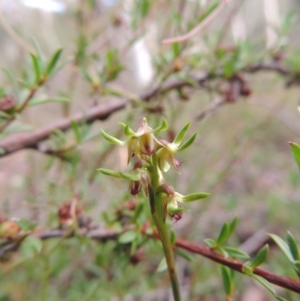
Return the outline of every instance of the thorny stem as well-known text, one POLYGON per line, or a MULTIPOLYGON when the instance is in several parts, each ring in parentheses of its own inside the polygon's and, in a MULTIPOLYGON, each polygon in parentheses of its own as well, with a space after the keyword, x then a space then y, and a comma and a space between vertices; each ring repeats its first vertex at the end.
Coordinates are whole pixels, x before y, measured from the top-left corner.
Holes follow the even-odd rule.
POLYGON ((151 183, 148 188, 149 190, 149 200, 151 209, 151 213, 161 240, 166 260, 174 298, 175 301, 179 301, 181 300, 178 280, 177 276, 175 263, 173 251, 169 235, 167 226, 165 222, 164 211, 164 206, 161 199, 160 195, 156 192, 158 187, 158 179, 159 179, 157 163, 156 158, 156 154, 153 154, 152 157, 151 183))

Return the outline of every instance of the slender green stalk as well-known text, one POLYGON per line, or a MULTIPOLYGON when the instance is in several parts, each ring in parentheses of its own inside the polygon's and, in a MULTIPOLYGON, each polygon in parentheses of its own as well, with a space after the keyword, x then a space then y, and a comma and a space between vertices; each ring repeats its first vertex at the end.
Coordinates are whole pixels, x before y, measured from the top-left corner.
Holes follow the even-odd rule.
POLYGON ((160 195, 156 191, 159 183, 158 182, 159 177, 158 172, 156 159, 156 155, 153 153, 152 160, 152 164, 153 164, 151 172, 151 184, 148 189, 149 189, 149 200, 151 209, 151 213, 161 240, 166 260, 174 298, 175 301, 181 301, 179 286, 176 269, 173 251, 169 235, 167 226, 165 222, 164 204, 162 202, 160 195))

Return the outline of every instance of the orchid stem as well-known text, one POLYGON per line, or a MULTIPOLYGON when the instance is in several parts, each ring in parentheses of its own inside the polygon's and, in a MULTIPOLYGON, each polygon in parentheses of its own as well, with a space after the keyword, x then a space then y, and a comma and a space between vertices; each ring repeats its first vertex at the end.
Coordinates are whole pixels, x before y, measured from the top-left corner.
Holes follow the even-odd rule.
POLYGON ((164 204, 162 202, 160 195, 156 191, 158 187, 159 181, 158 182, 159 176, 157 166, 156 158, 156 154, 152 154, 152 160, 153 168, 151 174, 151 184, 148 189, 149 189, 149 198, 152 216, 154 221, 161 240, 166 260, 174 298, 174 301, 179 301, 181 300, 178 280, 176 270, 174 255, 167 226, 165 222, 164 204))

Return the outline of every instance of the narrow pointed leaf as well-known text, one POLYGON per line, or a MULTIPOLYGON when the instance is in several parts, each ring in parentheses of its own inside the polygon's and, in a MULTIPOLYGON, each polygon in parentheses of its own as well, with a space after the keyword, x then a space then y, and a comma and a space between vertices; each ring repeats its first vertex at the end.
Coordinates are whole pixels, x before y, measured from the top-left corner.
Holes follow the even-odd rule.
POLYGON ((237 225, 238 220, 236 216, 229 224, 229 227, 230 235, 233 233, 237 225))
POLYGON ((121 176, 119 171, 112 170, 103 168, 100 168, 96 170, 98 171, 105 175, 111 176, 117 178, 122 178, 122 176, 121 176))
POLYGON ((222 247, 229 255, 231 258, 244 260, 248 260, 250 258, 249 255, 242 251, 233 247, 225 246, 223 247, 222 247))
POLYGON ((282 297, 276 296, 276 299, 280 301, 288 301, 282 297))
POLYGON ((40 65, 38 61, 38 59, 34 54, 30 53, 31 58, 32 60, 35 73, 35 84, 38 84, 40 82, 41 74, 42 70, 40 69, 40 65))
POLYGON ((225 242, 229 237, 230 232, 229 231, 229 225, 226 223, 225 223, 222 228, 218 237, 216 241, 218 245, 219 245, 225 242))
POLYGON ((183 139, 186 133, 190 126, 190 123, 187 123, 180 131, 176 136, 173 143, 177 145, 175 146, 179 146, 183 139))
POLYGON ((182 199, 183 201, 189 203, 187 202, 191 202, 206 198, 211 195, 209 194, 211 193, 200 192, 199 193, 195 193, 183 196, 182 199))
POLYGON ((43 99, 35 98, 31 100, 30 101, 28 105, 30 107, 42 104, 48 103, 52 103, 56 102, 65 103, 69 102, 69 99, 65 97, 55 97, 51 98, 45 98, 43 99))
POLYGON ((62 49, 58 49, 53 55, 47 67, 46 74, 50 77, 52 73, 52 71, 53 71, 62 52, 62 49))
POLYGON ((223 283, 224 288, 226 295, 227 296, 231 295, 233 288, 233 280, 231 276, 231 274, 229 268, 225 267, 226 266, 221 266, 221 272, 223 283))
POLYGON ((105 139, 113 144, 115 144, 121 146, 125 144, 126 143, 108 134, 103 130, 101 130, 101 133, 102 135, 105 139))
POLYGON ((293 257, 288 245, 285 241, 278 236, 274 234, 269 234, 269 235, 272 239, 284 253, 290 262, 293 262, 293 257))
POLYGON ((224 247, 218 247, 217 249, 225 258, 229 258, 229 255, 225 249, 222 248, 224 247))
POLYGON ((210 248, 215 248, 217 244, 215 240, 208 238, 206 239, 204 239, 205 244, 210 248))
POLYGON ((179 249, 175 249, 176 254, 181 257, 190 262, 194 261, 193 260, 193 257, 187 253, 179 249))
POLYGON ((250 277, 254 278, 257 281, 268 290, 275 296, 276 294, 276 292, 272 284, 262 277, 254 274, 250 277))
POLYGON ((291 142, 288 143, 290 144, 294 157, 294 158, 298 166, 298 167, 300 171, 300 146, 298 144, 291 142))
POLYGON ((182 151, 187 148, 195 141, 197 134, 198 133, 194 133, 191 137, 180 146, 177 150, 178 151, 182 151))
POLYGON ((163 117, 161 123, 157 128, 153 129, 153 133, 156 133, 167 130, 168 126, 168 125, 165 119, 163 117))
POLYGON ((259 266, 265 262, 268 256, 269 248, 268 244, 267 246, 266 244, 257 254, 253 260, 252 259, 251 266, 253 268, 255 268, 259 266))
POLYGON ((81 134, 79 128, 78 123, 74 121, 72 121, 71 124, 75 137, 77 143, 79 143, 81 140, 81 134))
POLYGON ((131 181, 139 181, 140 179, 140 175, 136 174, 126 173, 123 172, 119 172, 120 176, 125 179, 131 181))
POLYGON ((289 248, 294 260, 299 260, 299 250, 296 242, 295 239, 292 234, 288 231, 287 234, 287 240, 289 248))
POLYGON ((36 50, 36 55, 38 59, 39 65, 40 63, 40 68, 41 72, 44 72, 45 65, 42 51, 39 45, 35 39, 31 39, 33 40, 34 47, 36 50))

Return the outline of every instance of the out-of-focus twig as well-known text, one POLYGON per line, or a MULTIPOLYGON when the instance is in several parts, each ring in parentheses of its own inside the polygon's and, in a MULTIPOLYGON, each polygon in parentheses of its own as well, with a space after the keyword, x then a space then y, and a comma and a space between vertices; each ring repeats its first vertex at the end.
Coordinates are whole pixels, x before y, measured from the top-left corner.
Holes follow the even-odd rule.
MULTIPOLYGON (((208 247, 179 238, 178 237, 175 243, 176 247, 184 249, 190 252, 198 254, 220 264, 228 267, 236 271, 244 274, 244 263, 230 258, 226 258, 208 247)), ((300 294, 300 281, 295 280, 288 277, 278 275, 259 268, 254 268, 253 271, 254 274, 262 277, 271 283, 297 293, 300 294)), ((86 235, 95 240, 100 242, 104 242, 108 240, 117 239, 119 235, 127 231, 134 229, 134 226, 129 226, 120 230, 98 228, 88 231, 83 229, 81 234, 86 235)), ((69 234, 66 230, 53 229, 55 230, 47 230, 33 233, 30 235, 43 240, 53 238, 64 237, 66 238, 74 236, 74 233, 69 234)), ((11 243, 0 249, 0 257, 11 251, 16 250, 19 244, 11 243)), ((142 231, 142 234, 149 237, 149 238, 160 239, 157 233, 150 235, 146 234, 146 231, 142 231)))
POLYGON ((191 30, 187 33, 183 35, 177 37, 169 38, 162 40, 163 44, 170 44, 178 42, 183 42, 191 38, 199 31, 209 24, 218 14, 222 11, 226 4, 228 4, 230 0, 223 0, 218 6, 206 19, 202 21, 191 30))
MULTIPOLYGON (((112 114, 124 108, 133 101, 127 97, 123 97, 109 102, 109 103, 97 105, 88 109, 84 112, 79 112, 68 118, 64 118, 51 124, 34 131, 27 133, 17 134, 9 136, 0 141, 0 146, 1 152, 0 157, 8 155, 16 151, 27 148, 31 148, 39 150, 38 144, 42 141, 49 138, 52 133, 56 130, 66 131, 70 128, 73 121, 80 123, 86 122, 90 123, 96 120, 105 120, 112 114)), ((137 98, 142 101, 149 102, 153 98, 159 95, 167 93, 173 90, 177 90, 186 87, 192 87, 195 89, 200 89, 204 82, 217 78, 221 78, 225 75, 222 70, 215 72, 202 72, 190 77, 193 83, 197 83, 199 86, 195 87, 191 82, 179 79, 166 82, 163 86, 159 85, 141 94, 137 98)), ((293 73, 287 68, 277 63, 256 63, 241 69, 241 72, 254 73, 261 71, 266 71, 278 73, 284 76, 293 76, 293 73)))

